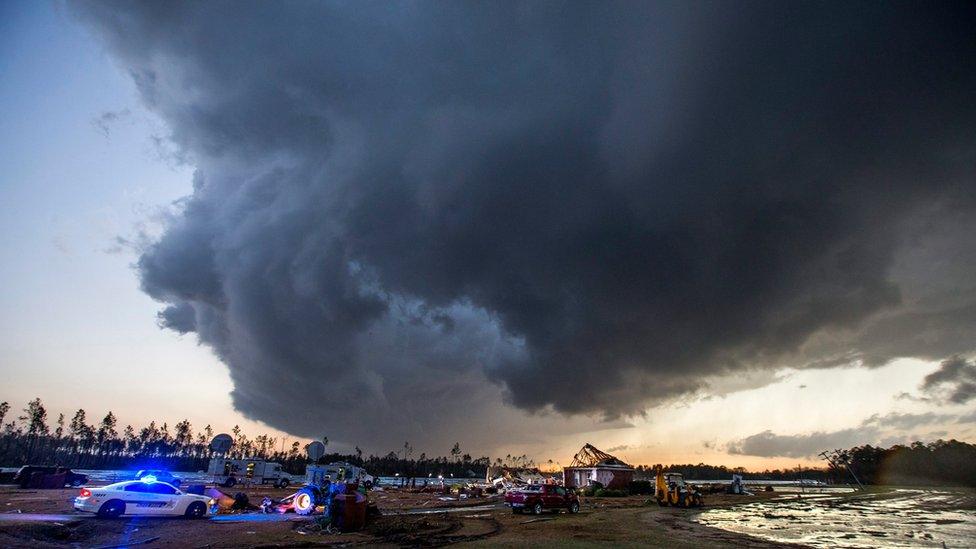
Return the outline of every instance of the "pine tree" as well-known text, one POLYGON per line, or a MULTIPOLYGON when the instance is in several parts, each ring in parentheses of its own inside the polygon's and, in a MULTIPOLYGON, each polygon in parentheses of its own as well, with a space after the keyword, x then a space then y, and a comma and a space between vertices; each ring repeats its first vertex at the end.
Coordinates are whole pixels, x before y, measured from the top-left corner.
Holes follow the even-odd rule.
POLYGON ((110 410, 100 423, 97 433, 97 440, 100 446, 106 442, 117 438, 118 434, 116 430, 117 423, 117 419, 110 410))
POLYGON ((77 440, 83 438, 86 427, 86 414, 84 409, 79 409, 74 416, 69 426, 69 430, 71 437, 77 440))
POLYGON ((126 425, 123 436, 124 438, 125 448, 126 452, 133 455, 137 453, 138 449, 138 440, 136 436, 134 428, 130 425, 126 425))
POLYGON ((185 419, 175 425, 174 443, 178 452, 184 455, 188 455, 190 452, 190 448, 193 438, 191 424, 187 419, 185 419))
POLYGON ((26 424, 27 444, 25 462, 30 463, 35 448, 40 437, 48 435, 49 429, 46 423, 47 417, 47 413, 38 397, 29 402, 27 408, 23 409, 26 415, 18 418, 26 424))

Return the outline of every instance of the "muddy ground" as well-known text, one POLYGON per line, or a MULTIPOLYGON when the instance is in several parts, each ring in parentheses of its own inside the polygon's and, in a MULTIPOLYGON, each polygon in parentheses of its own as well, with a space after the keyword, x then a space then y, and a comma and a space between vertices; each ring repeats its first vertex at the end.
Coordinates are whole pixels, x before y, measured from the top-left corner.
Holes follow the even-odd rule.
MULTIPOLYGON (((646 505, 646 497, 606 498, 585 498, 580 514, 516 515, 502 505, 500 496, 444 501, 441 494, 388 490, 371 492, 370 497, 385 515, 373 521, 363 533, 325 534, 315 520, 301 519, 292 515, 269 517, 258 514, 222 514, 215 520, 191 520, 179 518, 130 518, 115 520, 98 520, 72 512, 71 502, 78 490, 24 490, 0 487, 0 547, 116 547, 120 546, 221 548, 226 547, 308 547, 361 545, 391 547, 441 546, 450 545, 597 547, 608 546, 714 547, 734 545, 744 547, 784 547, 776 544, 704 526, 690 520, 694 511, 646 505), (447 509, 454 511, 446 514, 429 512, 447 509)), ((710 507, 731 505, 773 496, 762 493, 754 497, 711 495, 706 502, 710 507)), ((254 487, 245 491, 253 503, 265 496, 281 497, 294 491, 254 487)))

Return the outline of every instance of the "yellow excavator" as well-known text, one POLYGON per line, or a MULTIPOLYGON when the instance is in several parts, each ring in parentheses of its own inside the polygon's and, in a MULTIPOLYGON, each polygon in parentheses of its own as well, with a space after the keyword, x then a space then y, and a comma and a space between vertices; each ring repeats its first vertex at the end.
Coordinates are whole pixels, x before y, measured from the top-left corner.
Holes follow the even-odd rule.
POLYGON ((664 473, 662 468, 659 464, 656 468, 656 481, 655 498, 660 506, 691 507, 700 507, 704 505, 704 500, 700 491, 692 485, 685 483, 681 473, 664 473))

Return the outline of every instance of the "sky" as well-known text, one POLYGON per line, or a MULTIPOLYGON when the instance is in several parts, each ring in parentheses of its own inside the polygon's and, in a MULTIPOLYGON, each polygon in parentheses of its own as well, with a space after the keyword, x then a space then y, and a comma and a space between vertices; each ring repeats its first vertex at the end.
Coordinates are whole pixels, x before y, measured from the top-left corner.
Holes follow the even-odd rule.
POLYGON ((846 6, 695 3, 398 3, 6 3, 0 4, 0 383, 0 399, 19 407, 40 396, 53 416, 83 407, 95 418, 111 408, 123 423, 179 421, 310 439, 328 436, 334 449, 386 453, 410 441, 418 453, 446 454, 456 440, 472 455, 520 455, 567 464, 586 441, 634 463, 702 462, 759 468, 815 463, 822 449, 946 438, 976 441, 976 191, 976 105, 970 100, 976 77, 972 8, 964 4, 846 6))
POLYGON ((119 238, 135 243, 141 233, 151 233, 170 203, 191 191, 192 170, 170 159, 168 150, 157 147, 153 138, 166 132, 162 122, 141 106, 132 83, 85 30, 56 4, 4 2, 0 34, 0 158, 0 310, 0 371, 4 380, 0 387, 0 398, 18 409, 35 396, 47 403, 50 419, 83 408, 99 418, 111 408, 126 421, 139 424, 154 420, 174 422, 189 416, 200 429, 209 422, 228 430, 237 422, 251 431, 262 427, 233 413, 228 395, 231 385, 225 368, 191 338, 182 338, 159 330, 154 319, 157 306, 139 290, 139 282, 131 267, 135 259, 132 245, 120 244, 119 238), (103 128, 98 122, 109 112, 120 116, 103 128))

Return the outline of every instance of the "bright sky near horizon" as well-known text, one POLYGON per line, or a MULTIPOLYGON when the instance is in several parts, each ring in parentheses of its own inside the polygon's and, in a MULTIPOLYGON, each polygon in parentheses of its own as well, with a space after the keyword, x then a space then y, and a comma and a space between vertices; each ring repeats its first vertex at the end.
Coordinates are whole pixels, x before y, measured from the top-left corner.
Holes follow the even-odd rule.
MULTIPOLYGON (((174 202, 192 193, 194 167, 176 159, 166 122, 143 105, 133 80, 87 27, 52 3, 0 2, 0 399, 19 411, 35 395, 44 401, 51 420, 84 407, 92 420, 112 409, 123 423, 176 422, 187 417, 197 430, 208 423, 221 432, 239 424, 250 434, 281 432, 236 411, 229 395, 234 387, 226 366, 192 334, 180 335, 156 325, 160 305, 142 292, 133 264, 145 239, 157 238, 174 202)), ((645 415, 608 423, 583 415, 564 425, 559 418, 535 416, 508 406, 499 429, 539 421, 537 434, 521 432, 510 441, 483 440, 476 432, 460 445, 474 455, 527 454, 542 463, 549 459, 566 465, 585 441, 635 463, 702 462, 759 469, 814 463, 808 447, 954 438, 976 441, 976 419, 971 402, 949 404, 927 401, 918 395, 924 377, 940 369, 940 363, 900 358, 880 368, 781 369, 772 383, 762 373, 741 372, 715 382, 713 395, 688 396, 647 410, 645 415)), ((415 448, 430 455, 448 453, 448 448, 415 448)), ((396 449, 364 446, 364 451, 380 454, 396 449)), ((356 441, 338 441, 339 449, 351 449, 356 441)))
POLYGON ((225 367, 193 339, 159 330, 154 319, 159 306, 139 290, 139 282, 130 266, 137 256, 133 247, 117 241, 120 236, 135 245, 141 230, 150 232, 171 203, 192 190, 192 169, 177 162, 153 139, 166 133, 162 123, 140 105, 132 81, 111 60, 89 32, 51 3, 5 2, 0 23, 0 163, 0 355, 0 400, 8 400, 16 410, 37 395, 47 404, 52 421, 60 411, 69 417, 78 408, 86 408, 92 417, 112 409, 126 422, 175 421, 188 416, 197 428, 209 423, 222 430, 239 423, 249 432, 275 431, 234 414, 228 395, 231 385, 225 367))

